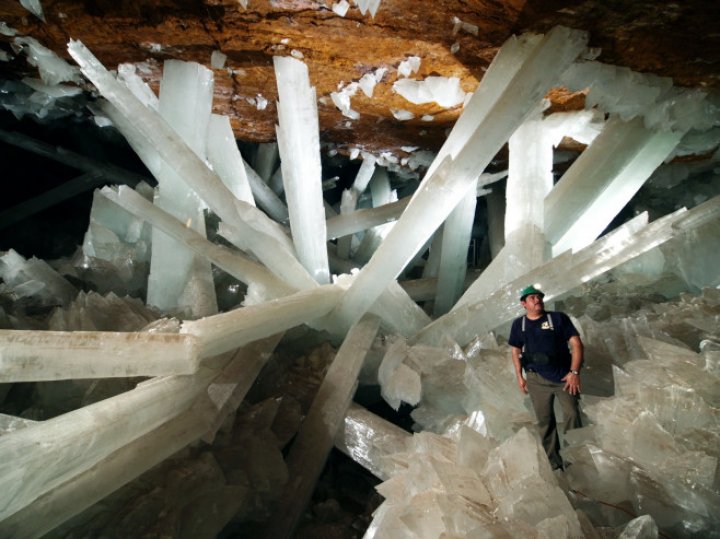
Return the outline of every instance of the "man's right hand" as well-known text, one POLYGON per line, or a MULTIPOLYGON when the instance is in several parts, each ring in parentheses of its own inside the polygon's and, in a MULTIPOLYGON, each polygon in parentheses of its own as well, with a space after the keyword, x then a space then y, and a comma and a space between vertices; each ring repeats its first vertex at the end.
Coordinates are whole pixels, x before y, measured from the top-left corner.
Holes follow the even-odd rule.
POLYGON ((527 387, 527 383, 524 377, 520 376, 518 378, 518 385, 520 389, 524 394, 528 393, 527 387))

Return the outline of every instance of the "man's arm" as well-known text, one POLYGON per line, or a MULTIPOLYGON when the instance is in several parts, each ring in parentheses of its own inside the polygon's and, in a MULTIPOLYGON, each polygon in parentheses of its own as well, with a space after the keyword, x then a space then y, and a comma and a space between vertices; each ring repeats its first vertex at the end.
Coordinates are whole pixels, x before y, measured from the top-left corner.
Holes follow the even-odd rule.
POLYGON ((518 385, 520 389, 523 393, 527 393, 526 381, 522 373, 522 367, 520 359, 521 349, 517 347, 511 346, 512 354, 512 361, 515 369, 518 385))
MULTIPOLYGON (((579 336, 572 336, 569 340, 571 351, 571 366, 569 370, 579 372, 583 362, 583 357, 584 349, 583 344, 579 336)), ((580 376, 571 372, 561 379, 565 382, 564 390, 573 395, 579 394, 581 390, 580 376)))

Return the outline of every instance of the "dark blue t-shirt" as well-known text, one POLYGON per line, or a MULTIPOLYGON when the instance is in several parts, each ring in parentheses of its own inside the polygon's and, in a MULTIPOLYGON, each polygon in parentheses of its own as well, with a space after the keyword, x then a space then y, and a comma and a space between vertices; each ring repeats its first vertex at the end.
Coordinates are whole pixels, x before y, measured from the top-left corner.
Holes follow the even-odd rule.
POLYGON ((532 353, 539 352, 547 354, 552 360, 548 365, 532 365, 527 369, 536 372, 548 380, 559 383, 564 376, 569 372, 571 364, 571 357, 568 342, 571 337, 580 335, 571 320, 564 312, 550 312, 552 324, 548 322, 548 312, 535 321, 523 316, 513 321, 508 342, 512 346, 523 349, 527 352, 532 353), (522 319, 525 318, 525 331, 522 330, 522 319))

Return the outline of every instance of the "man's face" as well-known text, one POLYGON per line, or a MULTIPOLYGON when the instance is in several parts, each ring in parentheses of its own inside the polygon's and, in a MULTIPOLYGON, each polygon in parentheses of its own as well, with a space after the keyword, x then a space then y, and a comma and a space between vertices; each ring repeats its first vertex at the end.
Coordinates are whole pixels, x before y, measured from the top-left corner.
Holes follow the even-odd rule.
POLYGON ((539 294, 529 294, 521 304, 526 310, 529 314, 538 314, 544 312, 544 306, 543 297, 539 294))

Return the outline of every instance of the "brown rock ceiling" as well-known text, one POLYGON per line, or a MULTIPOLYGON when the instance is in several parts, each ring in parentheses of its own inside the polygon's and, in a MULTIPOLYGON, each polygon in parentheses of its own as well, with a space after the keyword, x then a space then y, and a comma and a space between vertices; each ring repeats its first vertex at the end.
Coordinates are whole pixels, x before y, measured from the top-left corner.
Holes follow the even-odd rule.
MULTIPOLYGON (((416 106, 391 91, 398 64, 407 56, 418 55, 423 60, 417 78, 435 75, 460 77, 463 90, 473 92, 499 47, 510 35, 530 31, 545 32, 557 23, 590 31, 590 46, 602 48, 600 61, 673 78, 677 85, 716 89, 720 82, 720 3, 704 0, 677 1, 590 0, 577 2, 558 0, 382 0, 376 16, 362 15, 354 4, 343 19, 330 9, 334 1, 250 0, 246 10, 235 0, 43 0, 46 22, 39 21, 14 0, 1 0, 0 19, 23 35, 30 35, 68 59, 65 47, 70 38, 81 40, 110 69, 123 62, 149 62, 154 70, 146 79, 157 88, 163 59, 193 60, 209 66, 211 53, 218 49, 228 56, 224 69, 215 69, 215 112, 230 115, 237 138, 248 141, 274 140, 277 92, 272 64, 273 55, 288 55, 293 49, 302 53, 319 98, 328 96, 318 104, 322 140, 343 145, 359 145, 371 150, 396 149, 404 144, 437 150, 462 107, 446 110, 434 104, 416 106), (359 91, 352 100, 352 107, 362 115, 356 122, 343 117, 328 98, 340 82, 350 82, 379 67, 389 68, 371 99, 359 91), (453 16, 478 27, 478 36, 464 31, 453 33, 453 16), (417 118, 406 122, 396 121, 390 112, 392 108, 411 110, 417 118), (260 94, 270 102, 265 110, 259 110, 245 100, 260 94), (434 122, 420 121, 422 114, 434 114, 434 122), (449 51, 455 42, 461 47, 454 55, 449 51), (153 51, 153 43, 163 46, 159 52, 153 51)), ((0 66, 0 77, 8 78, 32 73, 23 56, 0 66)), ((576 108, 583 100, 555 91, 552 102, 559 109, 576 108)), ((0 46, 10 53, 8 37, 0 46)))

